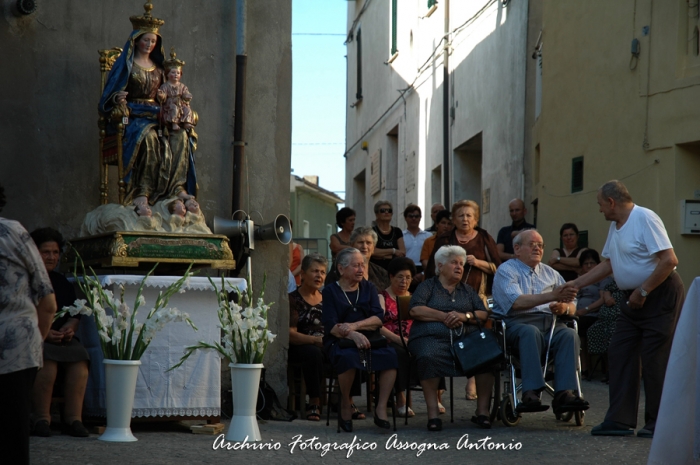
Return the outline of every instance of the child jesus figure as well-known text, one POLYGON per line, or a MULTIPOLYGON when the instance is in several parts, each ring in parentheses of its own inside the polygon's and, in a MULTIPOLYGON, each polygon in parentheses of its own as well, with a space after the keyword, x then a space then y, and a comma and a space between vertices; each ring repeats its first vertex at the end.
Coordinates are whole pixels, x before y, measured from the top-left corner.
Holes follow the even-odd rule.
POLYGON ((163 62, 166 73, 167 82, 163 83, 158 92, 159 99, 162 103, 163 114, 163 118, 166 124, 174 131, 178 131, 181 125, 186 129, 191 129, 194 125, 194 120, 190 104, 192 97, 187 87, 180 81, 182 73, 182 68, 185 63, 177 59, 174 50, 171 50, 171 59, 163 62))

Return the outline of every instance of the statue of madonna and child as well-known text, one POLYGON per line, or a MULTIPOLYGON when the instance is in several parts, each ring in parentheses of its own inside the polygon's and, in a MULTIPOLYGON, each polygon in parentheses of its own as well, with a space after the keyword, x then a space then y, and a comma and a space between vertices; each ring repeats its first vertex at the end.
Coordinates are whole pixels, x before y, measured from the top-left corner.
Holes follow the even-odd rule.
MULTIPOLYGON (((91 235, 121 230, 159 231, 204 234, 211 234, 195 198, 197 186, 194 156, 197 145, 197 135, 194 129, 198 119, 190 107, 192 95, 180 80, 185 62, 177 58, 173 48, 171 58, 166 61, 159 28, 164 24, 163 20, 153 17, 150 12, 153 7, 150 0, 144 5, 145 14, 130 17, 133 29, 120 55, 115 61, 107 78, 99 104, 99 112, 108 121, 113 110, 128 115, 123 138, 123 162, 126 191, 123 205, 104 204, 86 215, 82 230, 82 235, 91 235)), ((107 125, 107 134, 114 134, 116 129, 107 125)))

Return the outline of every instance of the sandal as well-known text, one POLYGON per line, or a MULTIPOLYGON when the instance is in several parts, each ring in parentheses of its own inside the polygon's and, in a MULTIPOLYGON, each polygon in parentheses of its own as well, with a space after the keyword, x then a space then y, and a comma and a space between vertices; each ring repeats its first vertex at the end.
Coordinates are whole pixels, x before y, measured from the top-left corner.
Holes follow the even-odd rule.
POLYGON ((362 420, 366 419, 366 418, 365 414, 360 411, 356 406, 354 403, 350 405, 353 410, 352 417, 353 420, 362 420))
POLYGON ((407 412, 405 411, 408 410, 408 417, 412 417, 415 416, 415 412, 411 409, 411 407, 404 406, 400 407, 397 408, 397 413, 398 411, 399 416, 405 416, 407 412))
POLYGON ((485 415, 476 415, 471 417, 471 422, 476 424, 479 427, 483 429, 491 429, 491 424, 489 420, 489 417, 485 415))
POLYGON ((437 418, 433 418, 435 419, 429 419, 428 422, 427 427, 428 431, 441 431, 442 429, 442 423, 441 419, 437 418))
POLYGON ((316 404, 313 404, 308 407, 307 411, 306 418, 309 421, 320 421, 321 413, 320 406, 316 404))

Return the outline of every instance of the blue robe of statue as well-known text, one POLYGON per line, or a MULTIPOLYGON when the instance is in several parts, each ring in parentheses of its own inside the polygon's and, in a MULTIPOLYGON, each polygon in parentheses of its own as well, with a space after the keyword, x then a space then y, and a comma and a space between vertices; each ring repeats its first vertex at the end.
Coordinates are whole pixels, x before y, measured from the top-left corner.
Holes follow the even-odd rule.
MULTIPOLYGON (((149 56, 155 64, 154 68, 144 69, 134 62, 134 50, 139 39, 145 32, 140 30, 132 32, 121 54, 115 62, 110 72, 99 103, 99 112, 109 120, 109 114, 116 105, 115 94, 120 91, 128 92, 126 100, 130 112, 128 123, 125 127, 123 141, 123 162, 126 186, 125 204, 130 204, 136 196, 147 196, 150 203, 176 196, 185 190, 192 195, 196 194, 196 175, 194 165, 194 152, 196 148, 197 136, 193 129, 168 133, 160 120, 161 109, 156 97, 157 91, 164 79, 163 66, 164 57, 162 39, 158 34, 155 48, 149 56), (158 136, 158 129, 162 130, 163 137, 158 136)), ((116 134, 116 127, 110 122, 107 127, 107 135, 116 134)))

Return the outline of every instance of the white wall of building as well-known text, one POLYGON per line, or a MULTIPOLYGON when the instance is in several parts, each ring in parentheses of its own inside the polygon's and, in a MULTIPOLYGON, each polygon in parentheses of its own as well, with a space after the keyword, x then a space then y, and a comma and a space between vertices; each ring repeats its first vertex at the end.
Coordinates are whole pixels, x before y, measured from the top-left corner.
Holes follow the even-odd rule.
POLYGON ((523 183, 526 45, 528 2, 515 0, 504 6, 500 0, 466 2, 455 0, 442 0, 430 17, 423 17, 428 13, 427 0, 397 0, 397 54, 391 63, 392 0, 358 1, 348 2, 348 29, 353 35, 347 45, 348 69, 346 183, 346 203, 358 212, 357 224, 369 224, 374 219, 373 206, 378 199, 389 199, 394 205, 394 223, 401 227, 405 226, 401 212, 410 202, 420 205, 424 213, 424 227, 430 226, 428 211, 434 201, 444 201, 444 183, 449 182, 452 201, 467 197, 482 205, 484 189, 490 192, 490 211, 482 213, 481 225, 495 235, 500 227, 509 223, 507 204, 510 199, 521 195, 523 183), (449 4, 449 61, 450 80, 449 102, 451 107, 449 180, 445 178, 443 163, 443 69, 446 10, 449 4), (357 84, 358 28, 362 32, 362 101, 356 100, 357 84), (379 152, 381 156, 380 190, 372 193, 372 159, 379 152), (368 150, 361 149, 364 141, 368 150))

